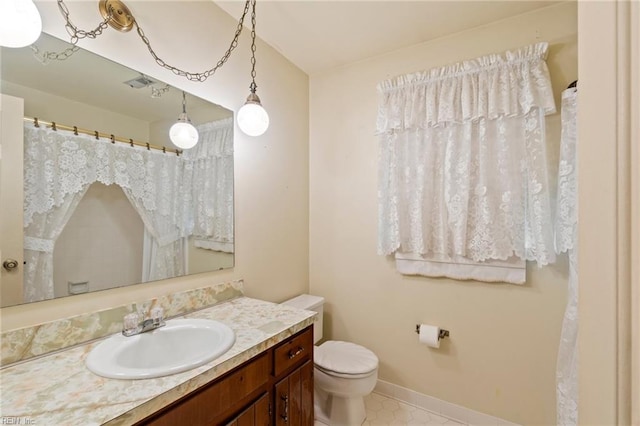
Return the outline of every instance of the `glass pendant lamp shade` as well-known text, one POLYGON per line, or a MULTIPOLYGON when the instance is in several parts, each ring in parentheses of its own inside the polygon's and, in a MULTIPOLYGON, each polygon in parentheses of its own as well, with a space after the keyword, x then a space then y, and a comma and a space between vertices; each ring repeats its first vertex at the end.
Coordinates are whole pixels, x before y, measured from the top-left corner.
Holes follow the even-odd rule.
POLYGON ((182 93, 182 112, 179 116, 177 122, 172 125, 169 132, 169 136, 172 143, 177 147, 181 149, 189 149, 193 147, 198 143, 199 135, 197 130, 191 123, 191 121, 187 115, 186 110, 186 95, 184 91, 182 93))
POLYGON ((262 106, 259 98, 255 93, 251 93, 247 99, 246 103, 241 107, 237 114, 237 121, 240 128, 244 133, 250 136, 260 136, 269 128, 269 117, 266 111, 262 106))
POLYGON ((177 122, 172 125, 169 132, 170 139, 175 146, 181 149, 189 149, 193 147, 197 144, 199 138, 199 134, 196 128, 191 123, 185 113, 181 114, 177 122))
POLYGON ((39 12, 36 6, 32 0, 0 0, 0 46, 15 48, 24 47, 30 45, 36 41, 40 35, 42 30, 42 20, 39 12))

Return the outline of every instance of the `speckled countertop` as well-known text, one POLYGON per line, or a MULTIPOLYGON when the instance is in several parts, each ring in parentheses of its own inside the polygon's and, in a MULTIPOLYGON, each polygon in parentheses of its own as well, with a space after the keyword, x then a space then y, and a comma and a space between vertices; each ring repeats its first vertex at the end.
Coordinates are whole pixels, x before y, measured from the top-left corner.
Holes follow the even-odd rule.
POLYGON ((1 399, 0 412, 2 424, 65 425, 129 425, 146 417, 223 374, 313 323, 315 313, 245 297, 241 297, 183 316, 187 318, 203 318, 217 320, 231 327, 236 335, 236 341, 230 350, 212 362, 186 372, 160 378, 137 380, 119 380, 103 378, 92 373, 85 367, 84 361, 87 355, 99 341, 75 347, 13 365, 0 370, 1 399))

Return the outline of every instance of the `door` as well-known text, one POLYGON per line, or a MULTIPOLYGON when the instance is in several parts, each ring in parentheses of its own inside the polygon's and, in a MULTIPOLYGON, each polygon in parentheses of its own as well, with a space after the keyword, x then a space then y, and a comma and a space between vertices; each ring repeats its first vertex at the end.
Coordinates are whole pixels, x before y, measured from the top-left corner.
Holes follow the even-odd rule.
POLYGON ((275 389, 275 424, 278 426, 291 426, 306 425, 310 426, 314 424, 313 415, 313 365, 311 361, 307 362, 276 384, 275 389))
POLYGON ((0 264, 0 306, 5 306, 23 303, 23 120, 24 104, 23 99, 0 94, 0 264))

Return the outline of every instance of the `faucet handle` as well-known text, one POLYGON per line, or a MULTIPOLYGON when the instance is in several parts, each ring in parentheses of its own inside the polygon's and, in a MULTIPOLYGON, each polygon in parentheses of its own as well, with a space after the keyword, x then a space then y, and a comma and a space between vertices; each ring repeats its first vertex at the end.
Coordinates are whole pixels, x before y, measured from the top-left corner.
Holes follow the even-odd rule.
POLYGON ((164 312, 162 307, 156 307, 151 310, 151 317, 155 326, 159 326, 163 321, 164 312))
POLYGON ((137 333, 140 327, 139 315, 134 312, 128 314, 124 316, 123 323, 123 334, 127 335, 131 335, 137 333))

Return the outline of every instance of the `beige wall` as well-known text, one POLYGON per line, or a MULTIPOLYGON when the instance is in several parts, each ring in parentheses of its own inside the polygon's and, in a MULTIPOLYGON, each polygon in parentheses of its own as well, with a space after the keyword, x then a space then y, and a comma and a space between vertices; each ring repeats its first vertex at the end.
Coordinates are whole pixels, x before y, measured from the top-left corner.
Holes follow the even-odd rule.
POLYGON ((116 286, 142 282, 142 266, 144 226, 142 220, 118 185, 107 186, 97 182, 90 186, 59 237, 56 241, 53 255, 54 269, 54 295, 58 297, 69 295, 69 282, 81 282, 88 281, 89 291, 102 290, 116 286))
MULTIPOLYGON (((545 40, 550 42, 549 65, 557 101, 561 91, 577 77, 577 21, 575 4, 565 3, 340 68, 310 78, 310 291, 327 299, 325 333, 330 338, 354 341, 370 348, 379 356, 381 379, 460 405, 522 424, 555 424, 555 368, 561 322, 566 300, 567 265, 565 257, 556 265, 541 269, 528 264, 527 286, 520 286, 410 277, 403 277, 396 272, 392 261, 376 254, 377 213, 377 140, 374 135, 377 106, 376 83, 392 76, 417 71, 545 40), (451 337, 438 351, 419 344, 413 327, 420 322, 436 324, 451 331, 451 337)), ((549 118, 549 154, 552 164, 557 157, 559 131, 558 114, 549 118)))
MULTIPOLYGON (((273 49, 257 40, 257 75, 258 93, 270 115, 271 125, 263 137, 253 138, 244 135, 235 127, 235 214, 236 266, 230 270, 196 275, 57 300, 1 309, 2 330, 9 329, 128 302, 232 279, 244 279, 246 295, 266 300, 279 301, 308 290, 308 77, 273 49)), ((236 27, 236 22, 211 2, 163 2, 127 1, 128 5, 163 58, 168 62, 190 70, 203 70, 212 67, 227 48, 236 27)), ((192 83, 158 67, 134 32, 122 34, 108 28, 100 38, 81 42, 83 47, 232 110, 237 111, 247 98, 250 79, 250 49, 249 31, 243 33, 240 44, 225 66, 206 83, 192 83)), ((67 37, 55 2, 36 2, 43 16, 44 30, 61 38, 67 37)), ((75 24, 83 28, 94 26, 99 16, 94 2, 71 2, 69 7, 75 24)))
POLYGON ((79 102, 38 90, 9 82, 2 82, 3 93, 25 99, 25 116, 36 117, 45 121, 52 121, 71 126, 75 125, 82 128, 93 129, 118 135, 126 135, 137 140, 148 140, 149 134, 148 130, 149 124, 148 122, 120 114, 91 105, 79 102))

